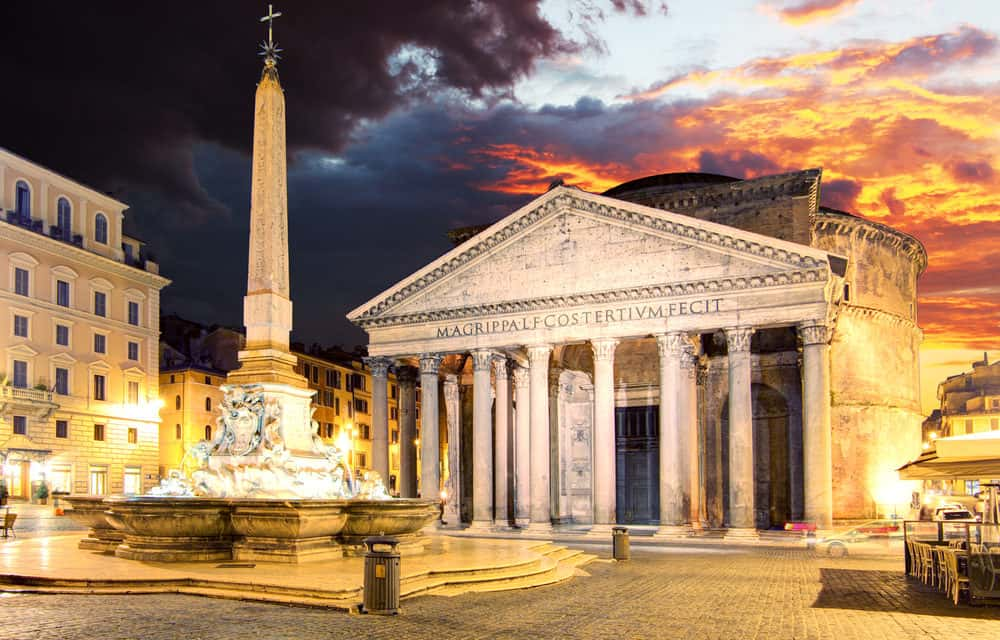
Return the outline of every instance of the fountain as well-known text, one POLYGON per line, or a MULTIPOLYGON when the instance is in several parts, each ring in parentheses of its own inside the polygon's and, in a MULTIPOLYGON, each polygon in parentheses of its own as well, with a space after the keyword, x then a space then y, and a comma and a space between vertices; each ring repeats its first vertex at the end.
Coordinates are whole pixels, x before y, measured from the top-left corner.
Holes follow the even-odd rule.
POLYGON ((422 549, 420 530, 439 514, 438 500, 391 499, 377 473, 369 472, 356 483, 344 451, 319 439, 310 404, 314 392, 294 369, 296 359, 288 347, 293 315, 288 283, 287 196, 284 98, 277 71, 278 50, 269 36, 264 45, 264 69, 256 91, 248 280, 244 305, 247 345, 239 354, 240 367, 229 374, 214 441, 197 443, 186 453, 184 463, 147 496, 69 496, 73 518, 90 527, 90 535, 79 544, 80 548, 110 552, 127 559, 168 562, 235 560, 293 562, 356 554, 366 536, 380 534, 399 537, 404 553, 422 549))

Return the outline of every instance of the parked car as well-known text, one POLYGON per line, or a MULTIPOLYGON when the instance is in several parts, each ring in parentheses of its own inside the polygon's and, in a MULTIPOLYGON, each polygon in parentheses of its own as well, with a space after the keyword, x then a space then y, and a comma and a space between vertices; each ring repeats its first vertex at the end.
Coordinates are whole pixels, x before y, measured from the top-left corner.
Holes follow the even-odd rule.
POLYGON ((837 557, 842 557, 848 555, 849 551, 854 552, 877 554, 901 551, 903 547, 903 521, 898 519, 873 520, 830 535, 818 540, 815 546, 816 551, 837 557))

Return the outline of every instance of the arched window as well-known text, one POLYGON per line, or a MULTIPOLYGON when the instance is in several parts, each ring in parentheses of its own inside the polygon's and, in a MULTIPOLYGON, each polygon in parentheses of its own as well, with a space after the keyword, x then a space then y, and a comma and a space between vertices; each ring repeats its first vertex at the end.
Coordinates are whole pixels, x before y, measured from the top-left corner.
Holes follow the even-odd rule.
POLYGON ((16 194, 15 203, 15 209, 18 219, 22 221, 29 221, 31 217, 30 206, 31 199, 30 188, 27 182, 23 181, 17 181, 15 189, 16 194))
POLYGON ((205 428, 205 440, 211 440, 212 436, 212 428, 210 425, 206 425, 205 428))
POLYGON ((212 409, 212 405, 211 398, 207 397, 205 399, 205 411, 210 412, 212 409))
POLYGON ((72 218, 70 202, 64 197, 59 197, 57 204, 57 225, 59 229, 59 238, 66 240, 70 240, 72 231, 72 218))
POLYGON ((175 410, 180 410, 181 408, 181 396, 176 394, 175 399, 175 410))
POLYGON ((180 424, 176 424, 175 427, 175 439, 180 440, 182 439, 182 428, 180 424))
POLYGON ((95 218, 95 241, 102 244, 108 244, 108 222, 106 216, 102 213, 98 213, 95 218))

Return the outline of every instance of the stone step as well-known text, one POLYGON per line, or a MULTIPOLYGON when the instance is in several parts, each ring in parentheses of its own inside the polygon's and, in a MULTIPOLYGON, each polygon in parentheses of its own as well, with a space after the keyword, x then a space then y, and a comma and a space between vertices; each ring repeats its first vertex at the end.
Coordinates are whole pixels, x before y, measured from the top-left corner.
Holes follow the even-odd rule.
POLYGON ((431 590, 428 594, 451 597, 470 592, 489 592, 531 588, 553 584, 575 577, 580 567, 596 559, 596 555, 585 553, 581 551, 550 544, 546 546, 545 565, 543 570, 521 575, 497 576, 493 579, 461 584, 452 584, 431 590))

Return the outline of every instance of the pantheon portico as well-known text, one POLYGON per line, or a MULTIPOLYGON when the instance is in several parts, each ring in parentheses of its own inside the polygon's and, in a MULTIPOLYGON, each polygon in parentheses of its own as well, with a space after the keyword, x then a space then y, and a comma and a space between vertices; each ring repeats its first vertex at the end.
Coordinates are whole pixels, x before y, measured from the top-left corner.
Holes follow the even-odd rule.
MULTIPOLYGON (((827 527, 834 517, 831 413, 830 342, 843 297, 848 258, 820 248, 559 185, 351 312, 348 317, 369 333, 369 365, 373 373, 373 438, 376 449, 388 446, 386 371, 396 365, 419 367, 422 414, 420 493, 425 496, 446 492, 446 521, 457 523, 464 513, 474 529, 520 524, 541 532, 560 522, 590 523, 598 532, 632 514, 622 500, 655 506, 647 521, 659 525, 658 536, 686 535, 707 522, 707 490, 717 494, 718 523, 732 536, 753 536, 760 522, 759 450, 755 456, 755 377, 759 359, 750 346, 770 335, 792 341, 792 356, 784 362, 801 382, 795 428, 782 433, 783 518, 806 518, 827 527), (705 403, 698 380, 712 361, 725 382, 721 403, 705 403), (641 466, 649 457, 629 457, 627 442, 644 438, 652 443, 656 465, 641 466), (705 436, 706 406, 722 406, 720 440, 705 436), (653 372, 654 380, 631 386, 630 375, 637 370, 653 372), (628 408, 655 408, 655 412, 629 414, 628 408), (442 432, 448 446, 438 447, 439 424, 442 432), (639 415, 634 430, 628 421, 631 414, 639 415), (710 457, 718 468, 705 469, 710 457)), ((401 450, 412 448, 414 424, 401 415, 401 450)), ((374 469, 387 476, 388 455, 375 453, 374 469)), ((412 461, 400 473, 416 478, 412 461)), ((404 495, 414 490, 403 478, 404 495)))

